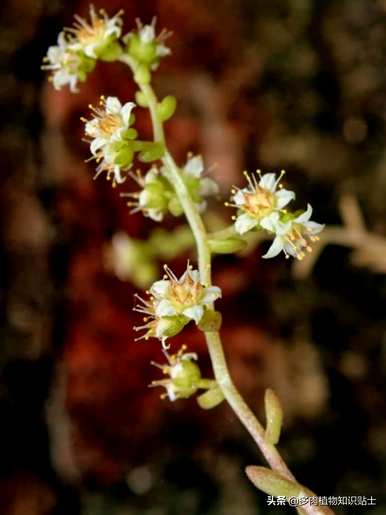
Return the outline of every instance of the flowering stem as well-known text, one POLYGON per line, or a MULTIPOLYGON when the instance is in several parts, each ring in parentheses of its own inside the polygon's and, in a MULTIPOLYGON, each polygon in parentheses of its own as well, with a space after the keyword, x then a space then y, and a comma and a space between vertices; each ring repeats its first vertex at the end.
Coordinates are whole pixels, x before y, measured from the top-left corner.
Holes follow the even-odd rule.
MULTIPOLYGON (((208 236, 205 226, 197 209, 182 178, 178 167, 173 158, 167 150, 162 122, 157 111, 158 103, 155 93, 149 84, 137 82, 146 100, 150 112, 153 129, 154 140, 165 145, 165 153, 162 159, 166 169, 166 175, 174 187, 194 236, 197 247, 199 268, 201 281, 205 286, 211 286, 211 253, 208 242, 208 236)), ((247 405, 236 388, 231 378, 226 361, 220 336, 219 331, 204 332, 216 380, 227 401, 237 416, 254 439, 272 469, 291 480, 296 480, 288 468, 275 446, 266 441, 264 437, 264 428, 247 405)), ((333 513, 326 509, 307 505, 303 507, 305 514, 314 515, 328 513, 333 513)), ((120 60, 131 67, 135 78, 136 64, 129 56, 123 55, 120 60)), ((227 235, 234 230, 228 228, 223 232, 227 235)))

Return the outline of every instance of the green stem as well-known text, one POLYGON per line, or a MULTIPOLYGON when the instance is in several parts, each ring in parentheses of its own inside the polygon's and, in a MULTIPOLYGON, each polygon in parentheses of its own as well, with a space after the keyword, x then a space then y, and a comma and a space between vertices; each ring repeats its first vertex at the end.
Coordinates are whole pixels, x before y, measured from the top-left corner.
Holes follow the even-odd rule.
MULTIPOLYGON (((216 380, 223 393, 225 398, 235 413, 256 442, 271 468, 291 480, 295 479, 280 455, 276 447, 266 441, 264 437, 264 429, 237 390, 231 378, 226 361, 220 337, 219 332, 206 332, 205 336, 216 380)), ((201 217, 182 178, 178 167, 166 147, 163 125, 158 116, 157 110, 158 102, 153 90, 149 84, 138 83, 140 88, 147 102, 150 112, 153 126, 154 140, 164 143, 166 151, 163 160, 167 176, 174 187, 194 236, 197 246, 199 270, 202 283, 211 286, 211 253, 207 242, 208 235, 201 217)), ((124 56, 120 59, 130 66, 135 74, 136 64, 128 57, 124 56)), ((311 506, 303 508, 309 515, 327 513, 321 510, 317 511, 311 506)))

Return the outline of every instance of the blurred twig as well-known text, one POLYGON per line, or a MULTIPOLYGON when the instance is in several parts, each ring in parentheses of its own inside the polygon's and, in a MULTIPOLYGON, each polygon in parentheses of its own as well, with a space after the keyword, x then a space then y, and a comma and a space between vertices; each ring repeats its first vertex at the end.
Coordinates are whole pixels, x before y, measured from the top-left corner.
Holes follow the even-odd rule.
POLYGON ((370 267, 374 271, 383 273, 386 272, 386 238, 368 231, 365 225, 362 214, 357 199, 351 194, 346 193, 340 198, 339 207, 344 226, 327 226, 320 235, 320 239, 314 246, 313 252, 306 257, 301 261, 294 261, 293 268, 293 273, 296 278, 306 278, 311 272, 313 267, 325 246, 332 244, 354 248, 354 252, 352 256, 353 262, 358 265, 370 267))

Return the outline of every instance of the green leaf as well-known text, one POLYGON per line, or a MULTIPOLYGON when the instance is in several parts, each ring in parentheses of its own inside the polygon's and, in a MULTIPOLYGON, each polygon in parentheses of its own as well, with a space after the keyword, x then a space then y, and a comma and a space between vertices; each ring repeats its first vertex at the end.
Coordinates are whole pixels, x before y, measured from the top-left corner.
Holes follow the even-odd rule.
POLYGON ((272 389, 267 389, 265 393, 265 404, 266 422, 265 439, 269 444, 275 445, 278 443, 281 431, 283 416, 283 412, 281 404, 279 399, 275 393, 272 389))
POLYGON ((269 495, 276 496, 285 496, 286 498, 293 497, 297 497, 304 494, 304 488, 297 483, 286 478, 277 472, 271 470, 260 466, 248 466, 246 469, 246 473, 251 482, 260 490, 269 495))
POLYGON ((233 253, 238 252, 244 249, 247 245, 246 241, 240 238, 236 237, 230 237, 232 238, 220 239, 211 239, 208 241, 210 249, 212 253, 223 254, 233 253))
POLYGON ((212 409, 218 405, 224 400, 224 396, 220 388, 217 386, 202 394, 197 398, 197 402, 202 409, 212 409))
POLYGON ((175 111, 177 104, 176 99, 174 96, 170 95, 168 96, 167 96, 158 104, 157 109, 158 114, 161 120, 162 121, 166 121, 171 118, 175 111))

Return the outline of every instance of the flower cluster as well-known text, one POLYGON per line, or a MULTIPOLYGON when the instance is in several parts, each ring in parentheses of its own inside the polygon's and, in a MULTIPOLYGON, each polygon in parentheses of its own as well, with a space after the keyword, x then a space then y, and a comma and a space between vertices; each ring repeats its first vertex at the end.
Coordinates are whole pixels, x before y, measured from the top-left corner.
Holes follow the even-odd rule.
POLYGON ((310 252, 312 242, 318 239, 317 234, 322 230, 324 226, 310 220, 312 209, 309 204, 305 212, 289 213, 285 208, 295 197, 295 193, 283 188, 280 183, 284 170, 277 179, 275 174, 269 173, 262 175, 259 169, 257 172, 259 179, 254 175, 250 175, 245 172, 248 183, 247 187, 240 189, 235 187, 232 191, 231 203, 225 204, 237 208, 237 215, 233 217, 235 221, 235 231, 241 235, 253 229, 264 229, 274 236, 274 240, 268 251, 263 257, 268 258, 276 257, 282 250, 287 257, 292 256, 298 259, 302 259, 306 252, 310 252))
POLYGON ((94 67, 97 59, 114 60, 121 51, 118 41, 121 35, 122 20, 120 11, 110 19, 104 10, 96 12, 93 6, 90 6, 90 20, 87 21, 79 16, 75 16, 76 21, 73 27, 66 29, 59 34, 57 45, 49 47, 42 68, 52 72, 51 79, 56 90, 66 85, 70 87, 71 91, 77 92, 77 82, 84 82, 88 74, 94 67))
MULTIPOLYGON (((157 221, 161 221, 168 212, 175 216, 180 216, 183 212, 182 207, 172 186, 165 176, 165 168, 158 169, 154 164, 143 178, 140 172, 130 174, 140 187, 140 191, 132 193, 123 193, 122 196, 130 197, 127 205, 132 208, 131 213, 142 212, 145 216, 157 221)), ((190 155, 185 165, 181 170, 181 175, 186 185, 192 199, 200 211, 204 209, 206 205, 204 198, 216 194, 218 190, 217 184, 211 179, 207 177, 203 177, 204 167, 202 157, 190 155)))
POLYGON ((123 183, 125 179, 121 172, 130 168, 133 160, 135 147, 134 143, 137 136, 137 131, 129 126, 134 122, 134 115, 131 113, 135 106, 134 102, 127 102, 123 106, 117 97, 108 97, 106 98, 102 96, 98 107, 89 106, 94 116, 89 120, 82 118, 82 120, 85 124, 85 133, 90 143, 90 151, 99 164, 97 171, 97 175, 105 171, 109 180, 112 176, 114 183, 123 183))
POLYGON ((143 25, 141 21, 137 19, 137 30, 129 33, 123 39, 127 46, 127 53, 133 58, 137 64, 147 67, 154 71, 158 66, 161 58, 166 56, 171 53, 169 48, 165 46, 164 42, 170 35, 170 33, 163 29, 157 37, 155 30, 156 19, 154 17, 151 24, 143 25))
POLYGON ((161 340, 164 346, 167 338, 178 334, 191 319, 198 325, 203 317, 206 311, 215 300, 221 297, 221 289, 215 286, 206 286, 201 283, 199 273, 188 264, 187 269, 179 279, 165 264, 165 275, 163 279, 155 282, 148 291, 149 299, 145 300, 137 295, 140 303, 133 309, 145 315, 144 324, 134 330, 145 330, 145 334, 138 339, 155 337, 161 340))

